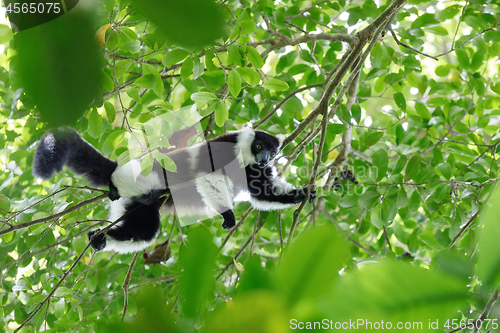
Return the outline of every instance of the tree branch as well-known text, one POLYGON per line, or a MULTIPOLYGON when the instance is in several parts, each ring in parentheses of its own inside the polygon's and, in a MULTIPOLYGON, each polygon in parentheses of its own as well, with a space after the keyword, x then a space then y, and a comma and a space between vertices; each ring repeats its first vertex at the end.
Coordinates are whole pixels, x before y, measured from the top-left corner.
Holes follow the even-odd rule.
POLYGON ((247 241, 241 248, 235 256, 223 269, 217 277, 218 280, 235 262, 241 255, 246 248, 251 242, 252 240, 255 236, 260 230, 262 228, 266 221, 264 220, 254 231, 247 241))
POLYGON ((48 303, 57 290, 68 276, 73 270, 80 261, 90 246, 90 242, 89 242, 75 261, 71 266, 64 274, 63 276, 47 296, 33 312, 29 316, 14 332, 14 333, 18 332, 31 321, 36 314, 40 312, 44 305, 48 303))
POLYGON ((427 54, 420 51, 400 41, 397 37, 393 29, 391 28, 389 28, 389 30, 393 38, 397 44, 414 52, 438 61, 438 58, 427 54))
POLYGON ((302 87, 292 92, 288 95, 280 102, 276 105, 272 111, 270 112, 264 117, 252 126, 255 130, 257 128, 265 122, 275 114, 283 105, 285 103, 291 98, 297 94, 297 93, 317 87, 323 87, 324 83, 318 83, 302 87))
MULTIPOLYGON (((488 301, 483 311, 480 316, 475 322, 480 321, 481 323, 485 321, 488 317, 493 307, 498 300, 499 300, 500 292, 499 290, 495 290, 488 301)), ((472 333, 476 333, 479 332, 478 325, 474 325, 474 329, 472 333)), ((482 325, 479 326, 480 328, 482 325)))
POLYGON ((253 210, 253 207, 249 207, 246 212, 242 215, 240 220, 236 225, 236 226, 231 229, 226 237, 221 244, 219 248, 219 252, 222 251, 222 250, 228 241, 231 236, 238 230, 248 216, 253 210))
POLYGON ((136 252, 130 265, 123 283, 122 287, 124 291, 124 307, 122 315, 122 320, 124 320, 127 311, 128 305, 128 287, 130 283, 131 277, 132 272, 138 257, 139 253, 140 252, 136 252))
POLYGON ((61 217, 79 209, 89 204, 94 202, 108 197, 108 193, 86 200, 59 213, 43 218, 28 222, 20 223, 22 224, 15 225, 7 229, 0 232, 0 236, 17 230, 29 227, 35 225, 44 223, 61 217))

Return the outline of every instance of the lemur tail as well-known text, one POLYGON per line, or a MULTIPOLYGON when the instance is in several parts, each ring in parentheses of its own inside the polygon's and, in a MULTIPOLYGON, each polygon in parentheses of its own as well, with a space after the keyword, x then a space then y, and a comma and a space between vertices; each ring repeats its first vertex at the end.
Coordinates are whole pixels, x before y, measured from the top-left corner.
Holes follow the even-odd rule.
POLYGON ((61 171, 64 165, 70 167, 73 172, 85 175, 91 185, 99 187, 106 187, 110 186, 111 180, 111 176, 117 167, 117 163, 105 157, 85 140, 74 130, 68 127, 61 127, 51 130, 44 134, 40 141, 35 154, 33 168, 34 175, 43 179, 48 179, 52 177, 55 172, 61 171))

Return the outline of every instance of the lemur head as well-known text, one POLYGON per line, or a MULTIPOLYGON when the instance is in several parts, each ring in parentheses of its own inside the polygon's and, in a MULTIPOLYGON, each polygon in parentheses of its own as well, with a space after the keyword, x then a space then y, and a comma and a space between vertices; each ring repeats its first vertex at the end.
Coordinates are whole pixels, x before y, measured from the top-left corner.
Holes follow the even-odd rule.
POLYGON ((275 136, 263 131, 255 131, 255 136, 253 141, 251 145, 251 151, 255 158, 255 162, 261 167, 267 166, 269 162, 274 159, 280 150, 282 144, 284 139, 284 136, 280 134, 275 136))

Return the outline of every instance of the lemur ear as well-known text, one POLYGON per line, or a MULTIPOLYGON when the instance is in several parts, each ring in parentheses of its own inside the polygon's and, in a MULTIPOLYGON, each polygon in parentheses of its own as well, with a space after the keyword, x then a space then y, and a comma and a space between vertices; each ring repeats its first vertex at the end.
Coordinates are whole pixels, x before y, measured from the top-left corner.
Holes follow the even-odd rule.
POLYGON ((277 134, 276 137, 279 141, 279 147, 277 148, 281 148, 282 145, 285 139, 285 136, 282 134, 277 134))

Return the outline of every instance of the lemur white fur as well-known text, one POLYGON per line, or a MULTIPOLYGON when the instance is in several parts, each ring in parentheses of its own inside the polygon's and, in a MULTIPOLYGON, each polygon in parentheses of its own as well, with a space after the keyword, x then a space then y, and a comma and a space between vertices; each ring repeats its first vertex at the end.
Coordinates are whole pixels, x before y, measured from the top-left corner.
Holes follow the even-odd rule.
MULTIPOLYGON (((235 148, 235 156, 241 156, 243 161, 242 162, 244 166, 256 163, 255 157, 252 153, 251 148, 251 144, 248 144, 254 141, 255 137, 255 131, 250 128, 245 128, 239 131, 238 136, 237 142, 235 148)), ((235 133, 237 132, 232 132, 235 133)))
POLYGON ((161 189, 163 186, 157 173, 153 171, 145 177, 141 175, 141 168, 139 160, 132 160, 121 167, 117 167, 111 177, 113 183, 117 188, 121 197, 129 198, 143 195, 154 189, 161 189))

